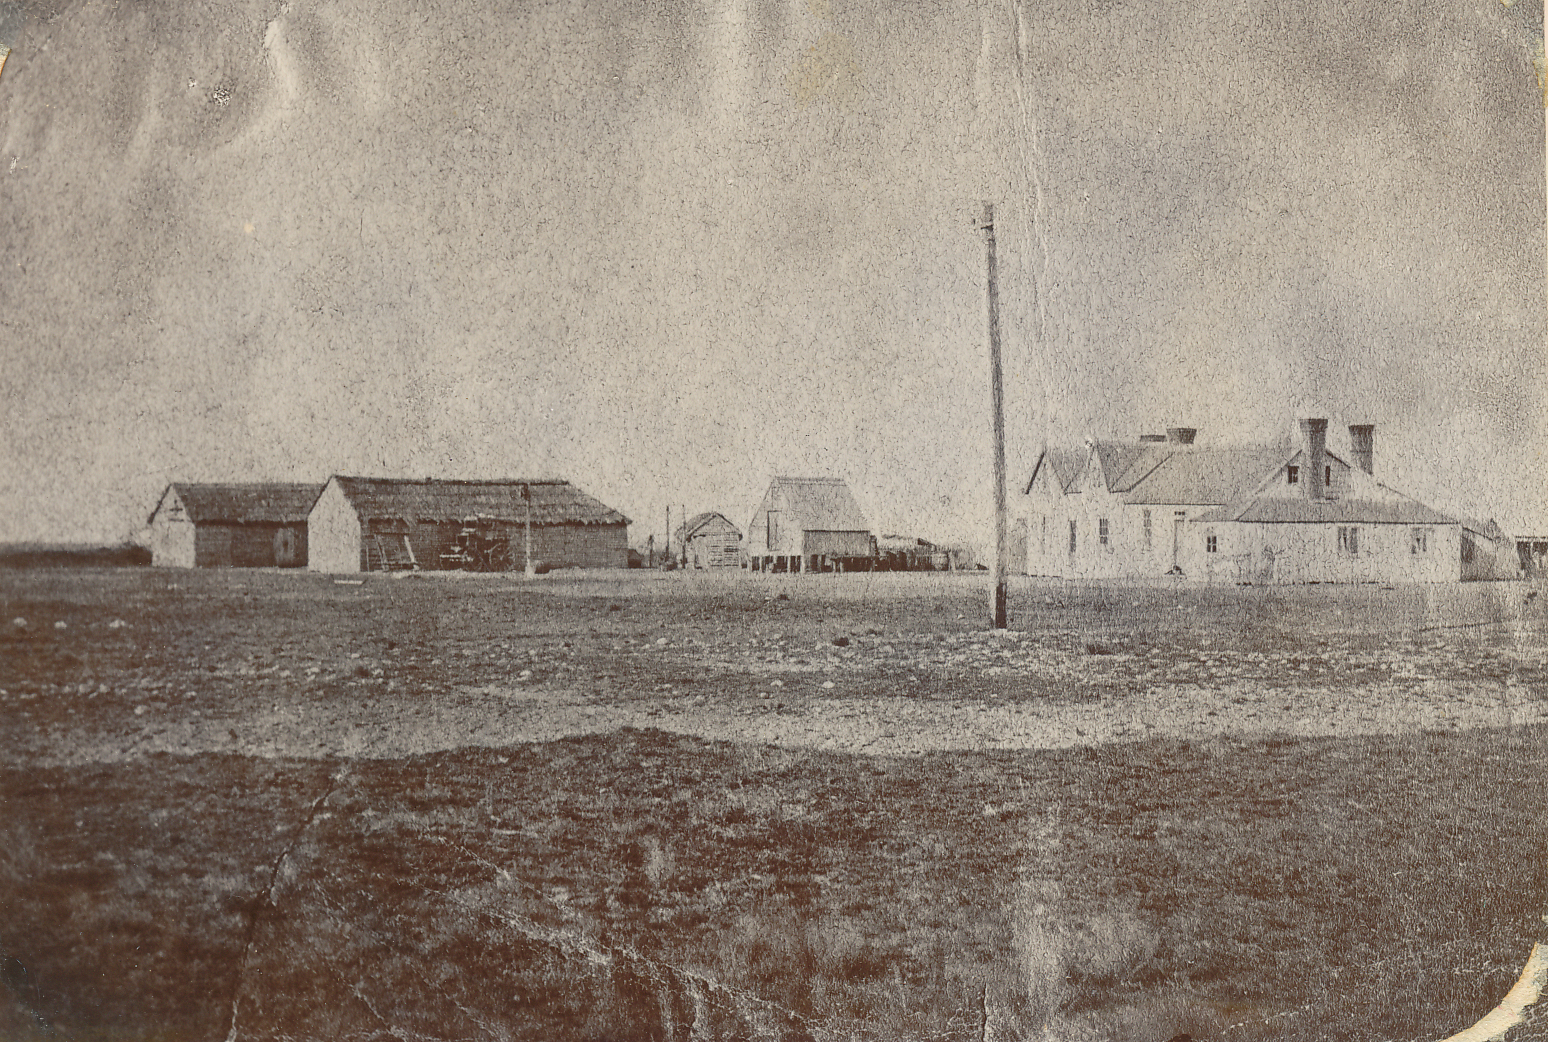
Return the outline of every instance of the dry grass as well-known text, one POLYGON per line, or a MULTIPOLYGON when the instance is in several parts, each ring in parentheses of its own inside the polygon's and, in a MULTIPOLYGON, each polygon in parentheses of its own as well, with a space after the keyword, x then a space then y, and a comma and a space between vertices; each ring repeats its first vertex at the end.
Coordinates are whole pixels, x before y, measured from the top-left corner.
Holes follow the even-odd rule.
MULTIPOLYGON (((1548 828, 1539 816, 1548 732, 1522 726, 1489 732, 1374 738, 1153 741, 1033 753, 967 753, 887 758, 720 743, 639 731, 529 745, 377 760, 338 761, 204 754, 49 767, 14 760, 0 771, 1 1038, 225 1038, 234 1005, 245 1038, 608 1039, 732 1038, 977 1039, 989 1020, 1007 1038, 1164 1042, 1176 1032, 1225 1041, 1435 1038, 1470 1023, 1508 988, 1535 939, 1548 890, 1548 828)), ((535 593, 489 584, 390 584, 345 588, 292 576, 191 577, 114 579, 115 587, 51 574, 22 594, 2 586, 7 613, 69 622, 62 634, 0 635, 12 671, 0 742, 8 751, 75 708, 105 729, 152 701, 164 712, 230 713, 233 729, 245 703, 399 702, 415 720, 466 684, 508 675, 539 643, 557 658, 565 641, 711 640, 755 620, 809 646, 837 631, 946 632, 977 593, 949 585, 871 608, 859 596, 816 605, 758 602, 728 615, 690 590, 662 587, 660 606, 610 590, 592 604, 580 582, 535 593), (412 697, 386 694, 381 663, 412 697)), ((1120 653, 1154 636, 1101 591, 1071 591, 1077 630, 1051 636, 1083 650, 1087 625, 1120 653)), ((1533 689, 1543 675, 1535 644, 1473 647, 1459 669, 1493 668, 1533 689)), ((604 664, 617 687, 681 680, 682 664, 636 673, 581 650, 564 660, 583 678, 604 664)), ((1227 628, 1256 609, 1199 592, 1190 602, 1209 626, 1227 628)), ((1304 590, 1278 606, 1288 621, 1315 614, 1304 590)), ((1407 639, 1368 638, 1369 654, 1406 654, 1407 639)), ((1274 639, 1295 655, 1315 641, 1282 631, 1274 639)), ((1202 640, 1193 621, 1176 638, 1202 640)), ((1251 626, 1270 626, 1266 601, 1251 626)))

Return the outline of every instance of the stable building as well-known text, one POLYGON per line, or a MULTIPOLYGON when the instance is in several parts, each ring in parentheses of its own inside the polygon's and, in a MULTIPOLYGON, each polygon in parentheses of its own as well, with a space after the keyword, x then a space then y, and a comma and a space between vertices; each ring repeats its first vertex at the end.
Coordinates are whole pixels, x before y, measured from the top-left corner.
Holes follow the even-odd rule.
POLYGON ((876 558, 876 545, 867 520, 843 479, 778 477, 772 480, 749 525, 745 556, 749 570, 764 572, 846 571, 871 568, 876 558))
POLYGON ((436 570, 521 571, 529 565, 538 572, 559 568, 625 568, 628 564, 627 527, 631 520, 562 479, 454 480, 377 478, 334 475, 323 487, 307 519, 311 570, 337 573, 387 570, 436 570))
POLYGON ((167 567, 305 567, 308 562, 307 517, 323 486, 316 484, 274 483, 200 483, 174 482, 167 486, 148 520, 153 565, 167 567))
POLYGON ((1375 480, 1374 426, 1350 425, 1350 460, 1328 449, 1326 419, 1299 420, 1297 437, 1254 445, 1214 447, 1195 445, 1195 430, 1180 427, 1133 442, 1090 441, 1082 454, 1043 452, 1022 493, 1028 532, 1027 571, 1076 579, 1174 575, 1214 582, 1266 584, 1330 582, 1452 582, 1467 578, 1462 521, 1421 504, 1375 480))
POLYGON ((696 515, 679 527, 674 535, 675 550, 680 554, 686 568, 697 570, 727 570, 740 568, 742 532, 721 513, 705 512, 696 515))

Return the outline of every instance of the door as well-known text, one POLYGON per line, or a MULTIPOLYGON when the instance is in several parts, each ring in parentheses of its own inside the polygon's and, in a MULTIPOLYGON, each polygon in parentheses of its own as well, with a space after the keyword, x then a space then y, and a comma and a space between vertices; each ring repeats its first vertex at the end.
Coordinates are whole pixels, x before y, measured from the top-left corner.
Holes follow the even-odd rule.
POLYGON ((273 542, 275 564, 280 567, 294 567, 298 565, 297 554, 297 533, 293 528, 281 527, 275 531, 273 542))
POLYGON ((1180 547, 1183 536, 1184 516, 1180 513, 1174 518, 1172 550, 1172 565, 1174 569, 1180 568, 1180 547))

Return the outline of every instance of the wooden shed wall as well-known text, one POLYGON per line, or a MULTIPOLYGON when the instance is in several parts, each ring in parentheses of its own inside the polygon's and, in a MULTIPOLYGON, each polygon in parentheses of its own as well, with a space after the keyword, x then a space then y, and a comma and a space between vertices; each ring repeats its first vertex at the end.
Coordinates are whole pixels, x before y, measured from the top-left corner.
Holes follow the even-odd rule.
POLYGON ((186 520, 169 518, 158 513, 151 526, 152 565, 160 567, 194 567, 196 562, 196 535, 194 525, 186 520))
POLYGON ((364 567, 363 527, 358 516, 339 488, 336 480, 330 480, 314 505, 308 519, 308 568, 314 571, 335 573, 358 571, 364 567))
POLYGON ((735 531, 723 528, 715 528, 698 533, 689 539, 688 556, 691 567, 704 569, 739 568, 741 555, 741 538, 735 531))
MULTIPOLYGON (((621 523, 612 525, 532 525, 532 556, 535 565, 545 565, 551 568, 627 568, 627 526, 621 523)), ((464 525, 458 522, 418 522, 405 526, 402 522, 378 521, 371 524, 371 532, 407 534, 417 563, 424 570, 440 570, 447 567, 461 567, 443 563, 443 556, 455 553, 464 525)), ((495 526, 508 541, 514 571, 521 570, 525 563, 525 525, 518 523, 501 523, 495 526)), ((381 570, 382 560, 376 541, 368 535, 361 543, 361 570, 381 570)))
POLYGON ((306 565, 307 532, 305 524, 219 524, 206 522, 195 525, 194 548, 194 564, 199 567, 293 567, 306 565), (286 541, 294 550, 293 556, 282 563, 276 550, 286 541))

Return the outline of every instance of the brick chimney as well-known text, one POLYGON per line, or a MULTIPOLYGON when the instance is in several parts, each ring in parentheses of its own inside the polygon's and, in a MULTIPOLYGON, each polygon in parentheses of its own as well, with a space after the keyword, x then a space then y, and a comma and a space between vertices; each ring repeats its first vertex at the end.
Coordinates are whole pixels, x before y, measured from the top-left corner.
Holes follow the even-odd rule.
POLYGON ((1328 421, 1324 418, 1300 419, 1300 427, 1305 438, 1304 471, 1301 483, 1307 498, 1311 500, 1325 499, 1324 472, 1326 465, 1326 436, 1328 421))
POLYGON ((1374 438, 1374 424, 1357 424, 1348 426, 1354 463, 1367 474, 1373 474, 1374 438))
POLYGON ((1170 443, 1187 445, 1193 443, 1197 430, 1192 428, 1168 428, 1166 432, 1166 440, 1170 443))

